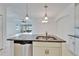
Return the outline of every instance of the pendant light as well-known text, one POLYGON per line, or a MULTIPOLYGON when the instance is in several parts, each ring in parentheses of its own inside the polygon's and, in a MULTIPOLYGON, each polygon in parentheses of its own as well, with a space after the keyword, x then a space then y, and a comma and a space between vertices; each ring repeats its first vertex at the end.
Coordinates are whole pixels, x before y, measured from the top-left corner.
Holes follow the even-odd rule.
POLYGON ((28 2, 26 5, 26 11, 27 9, 26 13, 25 20, 29 20, 28 9, 28 2))
POLYGON ((47 10, 48 6, 46 5, 44 6, 45 10, 45 14, 44 17, 42 21, 42 23, 47 23, 48 21, 47 10))

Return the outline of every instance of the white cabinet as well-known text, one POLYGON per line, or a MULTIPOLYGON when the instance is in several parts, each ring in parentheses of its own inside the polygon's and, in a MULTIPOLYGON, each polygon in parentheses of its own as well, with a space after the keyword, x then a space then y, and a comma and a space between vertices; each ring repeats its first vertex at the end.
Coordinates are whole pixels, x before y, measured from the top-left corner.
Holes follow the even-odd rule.
POLYGON ((62 54, 62 43, 50 42, 33 42, 33 56, 61 56, 62 54))
POLYGON ((14 41, 9 41, 8 39, 6 43, 7 44, 6 51, 5 50, 6 56, 14 56, 14 41))
POLYGON ((75 53, 78 57, 79 55, 79 38, 76 38, 75 41, 75 53))
POLYGON ((66 43, 62 43, 62 56, 74 56, 74 53, 71 51, 66 43))
POLYGON ((74 37, 69 37, 68 44, 67 45, 69 50, 73 53, 75 52, 75 42, 74 37))

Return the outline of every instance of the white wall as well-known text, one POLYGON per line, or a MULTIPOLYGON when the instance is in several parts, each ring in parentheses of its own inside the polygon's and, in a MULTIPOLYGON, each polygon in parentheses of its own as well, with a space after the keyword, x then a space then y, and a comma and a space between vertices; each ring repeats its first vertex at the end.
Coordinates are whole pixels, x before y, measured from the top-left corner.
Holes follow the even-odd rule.
POLYGON ((74 13, 75 9, 74 11, 75 7, 74 9, 74 4, 72 4, 66 8, 56 19, 56 24, 57 32, 56 30, 57 34, 56 32, 57 35, 65 40, 66 40, 67 46, 68 46, 70 50, 74 52, 74 46, 73 41, 74 43, 74 38, 72 38, 68 36, 69 34, 73 35, 74 33, 74 16, 75 14, 74 13))
POLYGON ((33 28, 33 33, 36 34, 45 34, 45 32, 48 32, 50 34, 55 34, 56 30, 55 31, 56 27, 56 24, 54 20, 52 19, 48 19, 48 23, 44 24, 43 25, 42 20, 38 19, 34 19, 32 20, 33 28))
POLYGON ((19 24, 20 24, 20 22, 18 18, 15 17, 17 17, 16 13, 13 12, 7 8, 6 9, 7 14, 6 17, 6 21, 7 19, 6 24, 6 28, 7 32, 6 30, 7 34, 6 32, 7 36, 7 37, 12 36, 18 33, 18 31, 16 31, 16 25, 19 24))

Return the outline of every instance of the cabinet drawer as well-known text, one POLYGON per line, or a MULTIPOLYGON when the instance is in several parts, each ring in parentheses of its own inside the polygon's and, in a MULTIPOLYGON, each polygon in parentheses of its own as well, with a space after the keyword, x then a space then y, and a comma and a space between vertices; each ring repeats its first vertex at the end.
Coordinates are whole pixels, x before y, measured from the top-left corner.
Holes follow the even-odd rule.
POLYGON ((61 56, 62 54, 62 49, 60 48, 55 48, 43 47, 33 47, 33 56, 61 56))
POLYGON ((61 47, 62 45, 62 43, 50 42, 33 42, 33 46, 44 47, 61 47))

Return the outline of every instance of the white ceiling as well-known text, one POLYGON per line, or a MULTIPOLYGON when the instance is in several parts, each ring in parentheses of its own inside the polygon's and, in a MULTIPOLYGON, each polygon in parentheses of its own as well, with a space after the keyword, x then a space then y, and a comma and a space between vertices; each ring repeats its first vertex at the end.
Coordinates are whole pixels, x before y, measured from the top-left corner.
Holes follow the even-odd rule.
MULTIPOLYGON (((8 16, 12 16, 13 18, 13 16, 20 19, 24 19, 24 18, 26 14, 27 8, 26 9, 27 4, 23 3, 11 3, 13 4, 9 3, 11 4, 6 4, 7 8, 7 10, 8 16), (13 13, 13 15, 10 14, 13 13)), ((29 3, 28 5, 29 11, 29 15, 31 19, 35 19, 36 18, 37 19, 41 19, 44 15, 45 11, 44 6, 46 4, 42 3, 29 3)), ((48 17, 51 19, 53 19, 57 17, 57 15, 61 13, 67 6, 71 4, 72 3, 49 3, 47 4, 48 6, 48 11, 47 9, 48 17)))

